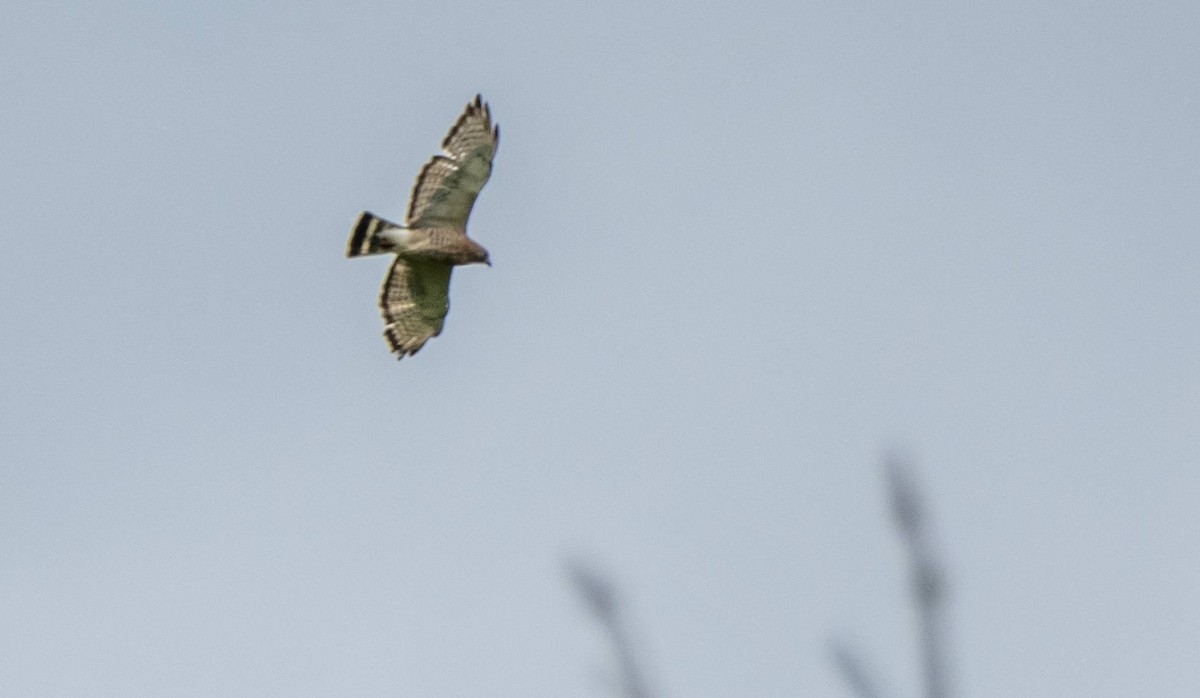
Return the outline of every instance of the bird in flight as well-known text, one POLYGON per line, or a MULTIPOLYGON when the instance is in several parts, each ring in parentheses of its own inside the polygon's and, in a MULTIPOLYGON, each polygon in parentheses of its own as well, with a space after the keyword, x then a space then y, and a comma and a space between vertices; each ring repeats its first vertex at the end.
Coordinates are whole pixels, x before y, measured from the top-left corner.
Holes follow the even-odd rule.
POLYGON ((499 126, 492 124, 489 107, 478 94, 467 106, 442 142, 443 152, 432 157, 419 173, 412 191, 404 226, 363 211, 352 229, 346 252, 347 258, 387 253, 396 255, 382 287, 379 303, 385 325, 384 334, 392 352, 400 359, 416 354, 428 340, 441 332, 449 307, 449 287, 453 266, 479 263, 491 265, 487 250, 467 236, 466 224, 474 202, 489 178, 499 138, 499 126))

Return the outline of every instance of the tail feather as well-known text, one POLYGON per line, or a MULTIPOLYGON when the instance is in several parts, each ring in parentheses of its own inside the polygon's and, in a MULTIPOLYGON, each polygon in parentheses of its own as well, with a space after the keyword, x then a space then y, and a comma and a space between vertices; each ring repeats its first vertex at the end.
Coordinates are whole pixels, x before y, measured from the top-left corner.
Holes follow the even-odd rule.
POLYGON ((346 250, 346 256, 350 258, 366 255, 376 254, 391 251, 385 236, 381 236, 380 233, 386 231, 403 227, 368 212, 362 212, 359 217, 352 231, 346 250))

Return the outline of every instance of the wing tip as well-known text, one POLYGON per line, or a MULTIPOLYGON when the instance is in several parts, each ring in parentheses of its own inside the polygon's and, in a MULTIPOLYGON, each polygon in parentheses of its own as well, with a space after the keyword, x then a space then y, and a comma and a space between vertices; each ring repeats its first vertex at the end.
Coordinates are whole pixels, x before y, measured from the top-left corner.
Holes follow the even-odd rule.
POLYGON ((425 340, 417 343, 405 342, 390 326, 385 328, 383 335, 389 346, 390 352, 395 355, 397 361, 401 360, 407 356, 415 356, 425 344, 425 340))
POLYGON ((490 105, 482 100, 481 94, 477 93, 474 100, 469 102, 463 112, 455 122, 453 126, 442 141, 442 148, 447 149, 454 137, 467 120, 473 117, 482 116, 486 127, 494 136, 498 136, 498 131, 494 130, 490 110, 490 105))

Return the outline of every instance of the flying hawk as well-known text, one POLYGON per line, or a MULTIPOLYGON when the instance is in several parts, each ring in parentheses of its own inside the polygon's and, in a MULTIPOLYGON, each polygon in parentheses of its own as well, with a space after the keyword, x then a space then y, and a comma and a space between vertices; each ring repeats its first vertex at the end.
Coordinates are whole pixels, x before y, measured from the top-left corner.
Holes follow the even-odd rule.
POLYGON ((443 153, 434 156, 422 169, 413 188, 404 225, 399 225, 367 212, 362 212, 352 230, 346 252, 347 257, 387 253, 396 255, 382 287, 379 303, 385 325, 384 334, 392 352, 400 359, 417 353, 428 340, 441 332, 449 308, 448 293, 453 266, 477 263, 490 264, 487 250, 466 236, 467 220, 477 196, 489 178, 499 138, 499 127, 492 124, 489 107, 478 94, 458 119, 442 142, 443 153))

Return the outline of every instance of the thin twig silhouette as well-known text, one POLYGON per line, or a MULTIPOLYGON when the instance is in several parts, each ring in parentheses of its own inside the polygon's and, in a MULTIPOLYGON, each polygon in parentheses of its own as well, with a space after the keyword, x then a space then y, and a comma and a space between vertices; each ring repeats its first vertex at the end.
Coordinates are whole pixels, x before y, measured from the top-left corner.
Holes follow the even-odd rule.
POLYGON ((834 661, 840 673, 855 695, 861 698, 883 698, 883 694, 878 688, 858 654, 837 641, 831 641, 830 645, 834 661))
MULTIPOLYGON (((924 694, 925 698, 950 698, 951 692, 945 644, 945 620, 946 584, 944 571, 933 542, 924 500, 915 481, 912 468, 907 461, 893 455, 885 459, 884 472, 887 483, 892 517, 908 557, 913 603, 917 614, 918 638, 924 694)), ((882 695, 872 682, 857 654, 841 645, 831 642, 835 665, 853 693, 860 698, 878 698, 882 695)))
POLYGON ((946 585, 943 567, 934 548, 923 499, 918 490, 911 466, 899 457, 892 456, 887 459, 885 466, 894 521, 908 554, 910 569, 913 599, 917 612, 923 678, 926 698, 947 698, 950 694, 948 671, 944 643, 944 625, 946 585))
POLYGON ((568 561, 568 571, 575 587, 589 609, 605 631, 613 648, 618 672, 618 683, 620 694, 626 698, 648 698, 652 696, 629 638, 629 634, 623 620, 615 588, 609 580, 595 569, 576 560, 568 561))

